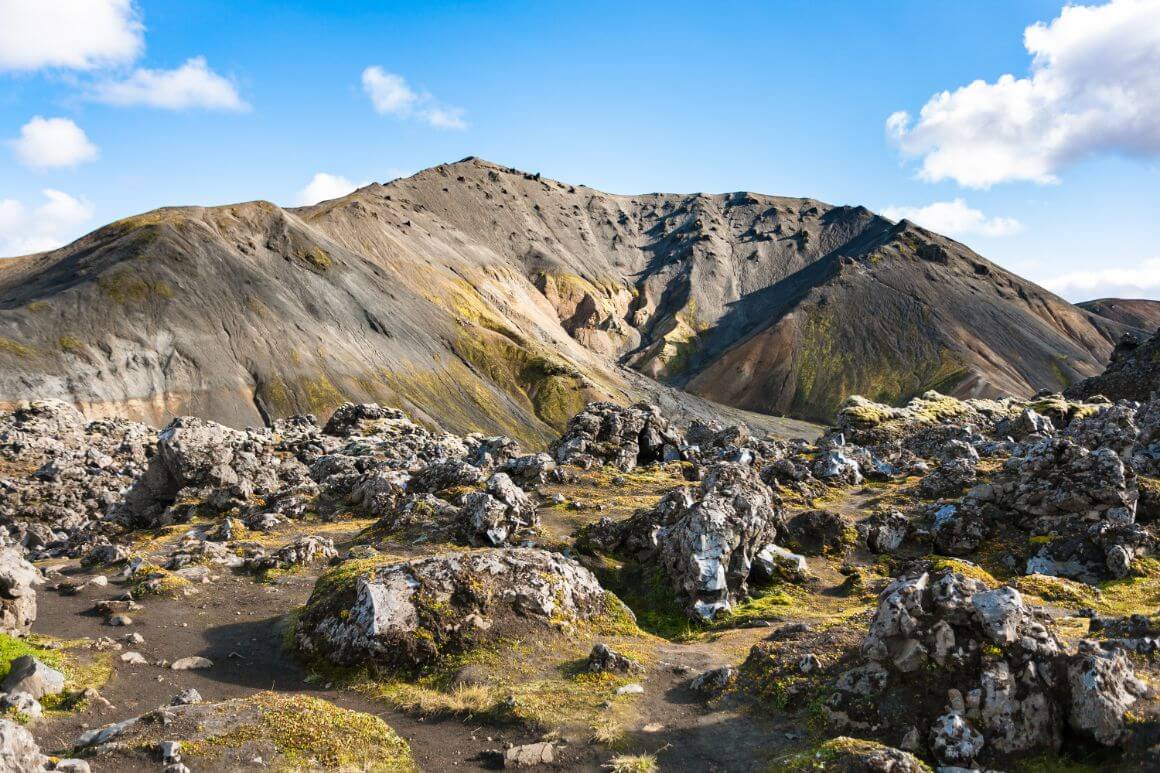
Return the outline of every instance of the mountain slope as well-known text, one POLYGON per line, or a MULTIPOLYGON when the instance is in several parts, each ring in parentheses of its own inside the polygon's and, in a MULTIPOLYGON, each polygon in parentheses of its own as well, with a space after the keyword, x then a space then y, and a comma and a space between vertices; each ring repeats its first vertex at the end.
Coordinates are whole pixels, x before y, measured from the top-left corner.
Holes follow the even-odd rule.
POLYGON ((1079 302, 1077 306, 1096 314, 1126 325, 1146 330, 1151 332, 1160 328, 1160 301, 1141 299, 1120 299, 1106 298, 1091 301, 1079 302))
POLYGON ((1078 308, 980 258, 963 246, 905 223, 896 225, 862 208, 753 194, 614 196, 469 158, 308 208, 282 209, 268 203, 164 209, 113 223, 60 250, 10 261, 0 268, 0 402, 59 395, 98 413, 118 410, 156 422, 182 411, 241 425, 309 409, 322 414, 345 399, 398 403, 426 420, 460 432, 478 428, 542 440, 588 399, 656 397, 679 409, 705 415, 712 407, 663 389, 634 371, 742 408, 822 419, 851 391, 893 401, 936 386, 954 394, 1024 393, 1098 373, 1117 339, 1132 328, 1078 308))

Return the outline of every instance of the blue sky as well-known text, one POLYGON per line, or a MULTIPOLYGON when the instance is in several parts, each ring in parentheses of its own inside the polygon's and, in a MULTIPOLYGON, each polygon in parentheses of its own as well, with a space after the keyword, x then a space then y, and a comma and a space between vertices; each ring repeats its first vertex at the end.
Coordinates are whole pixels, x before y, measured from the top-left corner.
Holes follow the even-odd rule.
POLYGON ((733 3, 525 3, 253 2, 117 0, 0 0, 0 254, 56 244, 118 217, 168 204, 220 204, 262 197, 288 206, 347 184, 386 179, 471 155, 618 193, 750 190, 865 206, 949 232, 984 255, 1075 300, 1114 293, 1160 299, 1160 0, 1124 0, 1063 15, 1060 2, 733 3))

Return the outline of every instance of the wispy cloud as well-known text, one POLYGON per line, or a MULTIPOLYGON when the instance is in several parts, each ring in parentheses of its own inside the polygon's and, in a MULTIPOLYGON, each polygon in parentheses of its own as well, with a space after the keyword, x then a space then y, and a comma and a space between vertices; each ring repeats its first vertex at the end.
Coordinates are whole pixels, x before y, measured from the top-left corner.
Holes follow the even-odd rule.
POLYGON ((118 106, 131 106, 140 105, 171 110, 200 109, 231 111, 245 111, 250 107, 241 97, 231 81, 210 69, 204 57, 193 57, 174 70, 135 69, 127 78, 103 80, 94 85, 88 97, 95 101, 118 106))
POLYGON ((1160 299, 1160 257, 1143 260, 1134 264, 1102 267, 1098 269, 1069 272, 1044 280, 1043 286, 1062 296, 1074 301, 1087 300, 1104 297, 1139 298, 1160 299))
POLYGON ((906 219, 928 229, 945 235, 958 237, 975 235, 989 237, 999 237, 1012 235, 1023 229, 1021 223, 1017 219, 1002 217, 988 217, 981 211, 971 207, 961 197, 950 201, 935 202, 921 207, 891 206, 884 208, 880 214, 895 221, 906 219))
POLYGON ((362 85, 376 112, 401 118, 418 120, 435 128, 460 130, 468 128, 463 109, 440 104, 429 93, 417 91, 409 85, 403 76, 385 71, 380 66, 369 66, 362 72, 362 85))
POLYGON ((74 236, 79 228, 89 222, 94 214, 94 206, 86 201, 54 189, 46 189, 42 191, 45 201, 38 207, 29 207, 20 201, 12 199, 0 199, 0 256, 13 256, 48 250, 58 247, 74 236))

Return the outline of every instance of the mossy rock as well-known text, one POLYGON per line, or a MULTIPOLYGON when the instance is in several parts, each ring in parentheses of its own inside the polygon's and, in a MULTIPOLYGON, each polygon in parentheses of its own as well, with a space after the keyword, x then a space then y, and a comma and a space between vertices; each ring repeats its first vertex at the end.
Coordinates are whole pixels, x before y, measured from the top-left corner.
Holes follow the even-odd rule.
POLYGON ((840 736, 824 742, 814 747, 781 760, 778 769, 795 773, 810 771, 826 771, 830 773, 867 773, 880 770, 890 770, 896 773, 929 773, 931 768, 912 754, 877 742, 845 736, 840 736))
POLYGON ((307 695, 266 692, 243 698, 214 703, 179 706, 147 714, 118 737, 118 743, 96 755, 95 762, 106 761, 112 770, 116 759, 150 760, 159 741, 181 738, 181 760, 195 770, 212 769, 232 770, 249 767, 251 760, 261 757, 270 771, 348 770, 393 772, 417 770, 408 743, 378 716, 339 707, 328 701, 307 695))

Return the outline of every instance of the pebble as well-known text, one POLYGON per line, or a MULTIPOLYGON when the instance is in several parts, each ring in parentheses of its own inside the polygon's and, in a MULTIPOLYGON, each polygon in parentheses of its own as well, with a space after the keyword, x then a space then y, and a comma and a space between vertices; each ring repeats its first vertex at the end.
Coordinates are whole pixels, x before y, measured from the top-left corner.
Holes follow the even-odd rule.
POLYGON ((173 662, 169 667, 173 670, 191 670, 211 668, 214 664, 211 660, 200 656, 188 656, 190 657, 181 658, 173 662))

